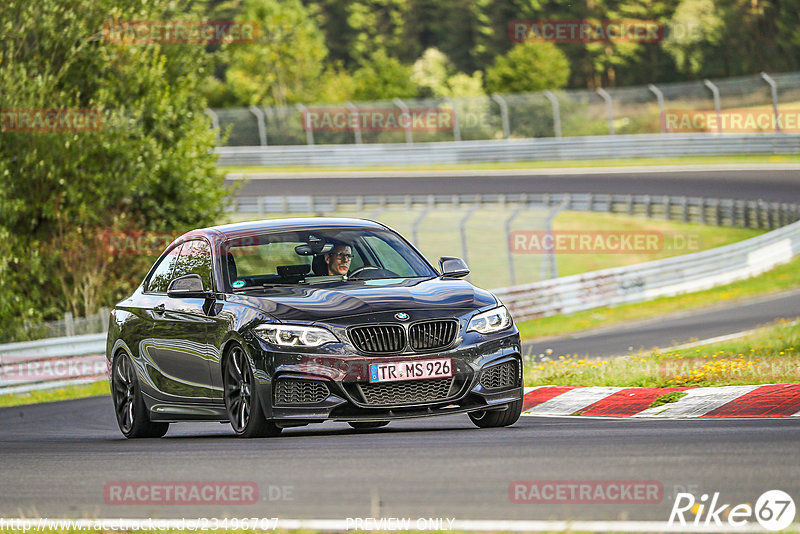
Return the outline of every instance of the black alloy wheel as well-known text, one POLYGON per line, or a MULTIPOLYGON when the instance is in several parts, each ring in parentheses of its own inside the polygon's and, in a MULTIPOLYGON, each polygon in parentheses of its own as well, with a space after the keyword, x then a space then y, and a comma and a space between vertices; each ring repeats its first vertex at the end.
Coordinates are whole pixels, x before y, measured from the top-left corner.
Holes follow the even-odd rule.
POLYGON ((111 388, 117 421, 121 432, 128 438, 161 437, 168 431, 169 423, 157 423, 151 422, 142 396, 133 362, 127 354, 120 352, 114 360, 112 367, 112 384, 111 388))
POLYGON ((481 428, 487 428, 502 427, 512 425, 519 419, 522 408, 522 400, 517 400, 507 405, 507 409, 501 411, 495 410, 484 410, 473 412, 468 414, 472 422, 477 426, 481 428))
POLYGON ((238 437, 249 438, 273 436, 279 435, 282 429, 270 421, 266 420, 260 403, 253 373, 248 358, 241 346, 235 345, 229 351, 224 364, 224 384, 224 398, 227 414, 233 429, 238 437))

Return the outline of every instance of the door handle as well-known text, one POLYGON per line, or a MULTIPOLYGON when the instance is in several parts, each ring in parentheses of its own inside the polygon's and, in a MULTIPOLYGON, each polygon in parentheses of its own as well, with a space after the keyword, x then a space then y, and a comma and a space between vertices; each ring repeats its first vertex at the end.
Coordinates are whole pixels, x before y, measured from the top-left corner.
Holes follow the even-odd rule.
POLYGON ((162 303, 154 307, 154 312, 158 314, 163 314, 165 311, 165 305, 162 303))

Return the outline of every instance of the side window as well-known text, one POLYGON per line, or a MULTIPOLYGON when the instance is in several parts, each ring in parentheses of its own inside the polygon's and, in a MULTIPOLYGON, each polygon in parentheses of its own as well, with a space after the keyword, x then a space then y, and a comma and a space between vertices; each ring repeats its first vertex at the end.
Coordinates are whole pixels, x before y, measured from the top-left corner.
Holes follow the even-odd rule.
POLYGON ((212 258, 209 245, 204 240, 195 240, 184 243, 173 274, 172 279, 178 278, 190 274, 198 274, 203 281, 204 289, 212 289, 211 279, 212 265, 212 258))
POLYGON ((182 246, 178 246, 174 248, 160 261, 149 280, 147 286, 147 292, 166 293, 169 283, 173 278, 172 273, 182 246))

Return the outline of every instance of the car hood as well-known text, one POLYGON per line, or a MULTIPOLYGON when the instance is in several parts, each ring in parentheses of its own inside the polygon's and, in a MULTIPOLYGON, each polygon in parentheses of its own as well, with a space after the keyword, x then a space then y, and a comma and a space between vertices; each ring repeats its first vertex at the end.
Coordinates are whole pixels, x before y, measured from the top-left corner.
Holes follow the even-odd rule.
POLYGON ((270 288, 259 294, 235 295, 234 299, 257 308, 280 320, 321 321, 353 315, 372 314, 384 312, 406 312, 420 310, 430 312, 460 309, 477 309, 494 305, 497 301, 490 292, 476 287, 463 280, 434 278, 425 280, 409 279, 374 280, 339 282, 322 286, 293 286, 270 288))

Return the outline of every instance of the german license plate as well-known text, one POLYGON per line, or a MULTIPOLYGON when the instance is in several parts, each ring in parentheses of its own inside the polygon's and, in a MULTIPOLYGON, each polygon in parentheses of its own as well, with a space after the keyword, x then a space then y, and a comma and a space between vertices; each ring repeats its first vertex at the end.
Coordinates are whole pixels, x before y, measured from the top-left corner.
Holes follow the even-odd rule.
POLYGON ((435 359, 378 363, 370 364, 370 383, 420 379, 443 378, 449 378, 453 376, 453 364, 450 358, 444 359, 435 359))

